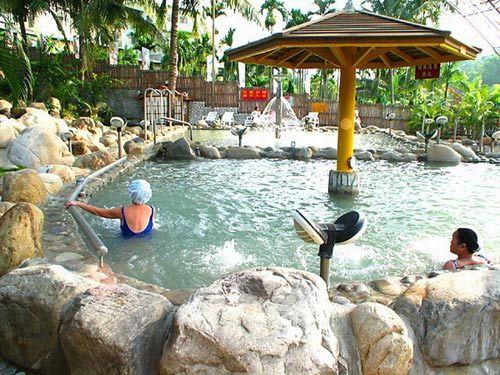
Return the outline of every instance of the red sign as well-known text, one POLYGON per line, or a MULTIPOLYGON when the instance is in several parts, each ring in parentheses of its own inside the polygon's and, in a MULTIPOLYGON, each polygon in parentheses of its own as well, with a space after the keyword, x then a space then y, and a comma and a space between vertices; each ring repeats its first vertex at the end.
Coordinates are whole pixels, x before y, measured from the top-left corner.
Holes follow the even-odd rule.
POLYGON ((258 100, 267 101, 269 96, 269 91, 266 89, 261 89, 245 88, 240 90, 240 99, 243 100, 258 100))
POLYGON ((440 64, 427 64, 429 65, 416 66, 415 77, 417 79, 422 79, 439 78, 440 74, 440 64))

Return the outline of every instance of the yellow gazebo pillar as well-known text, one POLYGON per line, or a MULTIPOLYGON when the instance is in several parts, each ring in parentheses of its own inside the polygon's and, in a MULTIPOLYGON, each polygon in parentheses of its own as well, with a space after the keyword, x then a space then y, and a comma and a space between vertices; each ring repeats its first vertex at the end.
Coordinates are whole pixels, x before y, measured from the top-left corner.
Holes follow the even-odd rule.
POLYGON ((329 182, 328 189, 330 193, 340 193, 354 195, 359 194, 358 185, 358 174, 353 170, 355 157, 353 159, 354 141, 354 118, 356 85, 356 68, 353 66, 343 66, 340 70, 339 112, 338 125, 337 167, 335 171, 331 170, 329 176, 329 182))

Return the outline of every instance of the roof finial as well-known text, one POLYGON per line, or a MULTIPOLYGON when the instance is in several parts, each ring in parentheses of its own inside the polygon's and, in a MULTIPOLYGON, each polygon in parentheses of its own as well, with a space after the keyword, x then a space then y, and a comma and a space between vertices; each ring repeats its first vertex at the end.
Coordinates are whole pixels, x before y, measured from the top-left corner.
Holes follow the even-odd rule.
POLYGON ((344 8, 344 11, 355 11, 353 3, 353 0, 347 0, 346 4, 344 8))

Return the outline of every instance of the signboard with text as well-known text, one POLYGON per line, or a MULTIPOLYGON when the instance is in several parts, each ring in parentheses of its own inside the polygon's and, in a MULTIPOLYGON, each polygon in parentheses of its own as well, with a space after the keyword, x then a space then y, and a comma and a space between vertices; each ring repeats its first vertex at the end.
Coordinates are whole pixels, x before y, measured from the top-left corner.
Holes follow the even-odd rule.
POLYGON ((311 111, 314 112, 323 113, 328 112, 328 103, 326 102, 312 102, 311 105, 311 111))
POLYGON ((245 88, 240 90, 240 99, 243 100, 258 100, 267 101, 269 97, 269 91, 266 89, 245 88))
POLYGON ((439 78, 440 72, 440 64, 430 64, 426 65, 416 66, 415 74, 415 78, 418 79, 426 79, 439 78))

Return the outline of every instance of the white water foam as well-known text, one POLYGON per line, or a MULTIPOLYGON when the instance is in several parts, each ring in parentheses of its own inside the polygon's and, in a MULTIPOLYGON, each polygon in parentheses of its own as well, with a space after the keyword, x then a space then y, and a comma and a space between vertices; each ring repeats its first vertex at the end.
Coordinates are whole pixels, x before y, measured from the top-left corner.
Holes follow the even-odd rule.
POLYGON ((211 268, 214 273, 227 272, 231 271, 246 263, 254 262, 254 257, 249 255, 245 255, 237 251, 236 247, 236 243, 234 239, 231 240, 227 241, 221 246, 210 245, 207 253, 201 257, 201 262, 211 268))

